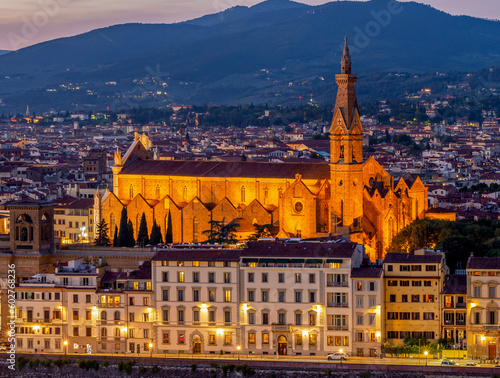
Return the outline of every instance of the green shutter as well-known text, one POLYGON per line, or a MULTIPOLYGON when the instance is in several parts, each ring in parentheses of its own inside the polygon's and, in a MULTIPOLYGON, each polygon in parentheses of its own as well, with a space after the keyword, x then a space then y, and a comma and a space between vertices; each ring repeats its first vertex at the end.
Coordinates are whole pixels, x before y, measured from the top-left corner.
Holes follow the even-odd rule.
POLYGON ((261 258, 259 261, 259 263, 274 263, 275 261, 275 259, 267 259, 261 258))
POLYGON ((341 259, 327 259, 326 262, 329 263, 337 263, 342 264, 343 260, 341 259))
POLYGON ((253 263, 253 262, 257 263, 259 259, 257 258, 243 258, 242 261, 244 263, 253 263))
POLYGON ((308 264, 320 264, 324 261, 321 259, 307 259, 306 262, 308 264))
POLYGON ((278 263, 289 263, 290 260, 288 259, 276 259, 275 262, 278 263))
POLYGON ((290 263, 299 263, 303 264, 305 260, 303 259, 292 259, 291 258, 290 263))

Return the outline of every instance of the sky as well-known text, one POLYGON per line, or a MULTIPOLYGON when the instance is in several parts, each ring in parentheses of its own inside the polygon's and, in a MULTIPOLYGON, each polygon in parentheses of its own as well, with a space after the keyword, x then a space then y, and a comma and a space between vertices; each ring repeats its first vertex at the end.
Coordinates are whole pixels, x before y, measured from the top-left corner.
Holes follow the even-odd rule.
MULTIPOLYGON (((263 0, 0 0, 0 50, 15 50, 47 40, 79 34, 98 28, 112 25, 132 22, 149 23, 167 23, 183 21, 209 14, 215 13, 234 6, 252 6, 263 0)), ((436 8, 454 15, 463 15, 500 20, 500 0, 417 0, 417 2, 429 4, 436 8)), ((314 0, 295 0, 310 5, 319 5, 330 1, 314 0)))

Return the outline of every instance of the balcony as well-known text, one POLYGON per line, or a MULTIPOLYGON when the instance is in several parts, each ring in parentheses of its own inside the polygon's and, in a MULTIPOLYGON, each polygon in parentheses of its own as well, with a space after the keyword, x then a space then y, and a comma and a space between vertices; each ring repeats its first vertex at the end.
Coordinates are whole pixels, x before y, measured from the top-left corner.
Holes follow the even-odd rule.
POLYGON ((456 306, 456 308, 466 308, 466 303, 457 303, 456 306))
POLYGON ((328 281, 327 283, 327 287, 348 287, 348 282, 340 282, 328 281))
POLYGON ((465 320, 457 320, 456 323, 456 325, 460 325, 462 326, 466 325, 466 324, 465 320))
POLYGON ((445 319, 444 322, 445 325, 454 325, 454 320, 452 319, 445 319))
POLYGON ((341 330, 345 331, 349 330, 349 327, 346 325, 328 325, 328 330, 341 330))
POLYGON ((483 329, 487 331, 499 331, 500 329, 500 325, 492 324, 483 324, 483 329))
POLYGON ((348 308, 348 303, 346 302, 327 302, 327 307, 336 308, 348 308))
POLYGON ((283 332, 287 332, 291 329, 290 328, 288 325, 284 324, 272 324, 272 330, 274 331, 283 332))

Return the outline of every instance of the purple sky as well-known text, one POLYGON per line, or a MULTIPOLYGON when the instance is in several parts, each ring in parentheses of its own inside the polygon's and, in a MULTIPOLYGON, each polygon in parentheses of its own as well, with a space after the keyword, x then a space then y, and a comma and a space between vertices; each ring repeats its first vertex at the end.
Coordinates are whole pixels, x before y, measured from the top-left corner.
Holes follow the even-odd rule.
MULTIPOLYGON (((0 0, 0 49, 13 50, 47 40, 83 33, 94 29, 111 25, 131 22, 152 23, 166 23, 182 21, 217 12, 236 5, 250 6, 258 3, 263 0, 0 0), (34 29, 27 26, 34 23, 34 29)), ((460 15, 464 14, 483 18, 500 19, 500 0, 417 0, 417 2, 429 4, 434 7, 455 15, 460 15)), ((317 5, 329 2, 323 0, 296 0, 311 5, 317 5)))

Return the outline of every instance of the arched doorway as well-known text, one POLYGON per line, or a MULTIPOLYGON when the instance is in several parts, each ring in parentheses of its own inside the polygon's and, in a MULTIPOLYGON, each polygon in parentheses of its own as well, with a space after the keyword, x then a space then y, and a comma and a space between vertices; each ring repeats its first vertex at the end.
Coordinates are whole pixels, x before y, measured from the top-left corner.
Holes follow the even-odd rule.
POLYGON ((193 338, 193 354, 200 354, 201 352, 201 339, 199 335, 195 335, 193 338))
POLYGON ((287 340, 285 336, 282 335, 278 337, 278 354, 281 355, 287 355, 287 340))

